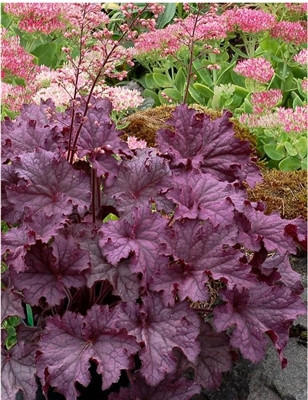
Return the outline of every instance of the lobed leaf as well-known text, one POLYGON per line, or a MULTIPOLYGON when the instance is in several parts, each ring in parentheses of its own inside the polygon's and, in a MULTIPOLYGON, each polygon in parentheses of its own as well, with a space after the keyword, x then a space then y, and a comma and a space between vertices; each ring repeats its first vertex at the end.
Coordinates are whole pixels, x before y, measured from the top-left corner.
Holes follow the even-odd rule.
POLYGON ((90 184, 89 179, 83 172, 75 170, 65 159, 45 150, 39 150, 20 156, 15 164, 15 169, 20 178, 25 179, 16 185, 12 185, 7 189, 7 193, 11 201, 17 209, 24 209, 26 206, 32 214, 41 211, 48 215, 54 214, 69 215, 72 211, 72 206, 75 205, 79 207, 80 211, 87 209, 90 201, 90 184))
POLYGON ((268 341, 265 336, 265 332, 271 338, 279 355, 282 367, 286 367, 287 361, 283 356, 283 351, 287 344, 289 337, 289 328, 298 315, 306 314, 306 307, 299 296, 295 295, 289 288, 282 286, 269 286, 264 283, 258 283, 254 287, 229 290, 222 290, 220 294, 226 304, 214 307, 214 325, 218 332, 222 332, 231 327, 234 328, 231 337, 230 344, 239 349, 244 357, 255 363, 260 362, 265 355, 268 341))
POLYGON ((12 282, 16 288, 23 291, 25 301, 31 305, 38 304, 39 300, 44 296, 49 306, 53 306, 60 303, 61 300, 67 297, 66 288, 75 287, 77 288, 82 286, 86 283, 86 279, 84 275, 89 266, 89 253, 85 250, 81 250, 71 237, 66 237, 60 234, 55 237, 51 247, 40 242, 33 245, 26 255, 25 262, 27 269, 23 272, 17 273, 12 269, 11 274, 12 282))
POLYGON ((78 395, 75 386, 76 381, 86 387, 90 382, 91 378, 89 370, 91 360, 97 364, 97 372, 103 376, 102 390, 108 389, 113 383, 118 381, 121 369, 131 368, 131 356, 136 353, 139 349, 134 337, 126 333, 124 329, 119 329, 115 326, 118 319, 117 310, 104 306, 94 305, 85 316, 67 311, 62 318, 56 316, 49 319, 39 344, 41 354, 38 358, 37 364, 40 377, 43 383, 55 387, 59 393, 63 394, 67 399, 76 400, 78 395), (48 373, 44 374, 45 367, 48 373))
POLYGON ((171 155, 171 167, 177 167, 182 165, 186 167, 190 166, 205 173, 210 173, 221 180, 226 180, 230 182, 237 180, 247 180, 248 185, 253 185, 262 178, 258 169, 251 161, 250 157, 251 151, 248 143, 235 138, 232 123, 230 122, 231 112, 224 112, 222 116, 212 121, 209 116, 203 113, 198 113, 195 109, 190 109, 185 105, 181 105, 176 108, 171 119, 166 122, 170 125, 170 129, 160 129, 157 133, 157 144, 160 151, 171 155))
POLYGON ((140 371, 141 375, 146 379, 147 383, 154 386, 159 384, 163 380, 167 374, 174 372, 177 364, 176 360, 172 352, 172 348, 180 348, 190 361, 194 362, 200 350, 199 344, 196 340, 199 331, 200 321, 198 317, 186 302, 181 302, 172 307, 165 306, 160 295, 147 293, 149 294, 143 298, 143 304, 139 305, 133 303, 121 304, 119 315, 120 326, 125 326, 129 334, 134 335, 139 343, 144 344, 139 354, 142 364, 140 371))
MULTIPOLYGON (((16 394, 21 390, 23 393, 25 399, 35 399, 37 388, 37 384, 35 380, 36 369, 35 366, 35 351, 37 350, 37 346, 35 342, 29 340, 29 338, 23 338, 23 333, 19 326, 17 329, 17 338, 18 336, 17 344, 12 347, 9 351, 2 349, 1 366, 1 396, 8 400, 16 400, 16 394)), ((34 333, 30 331, 30 337, 34 333)))
POLYGON ((122 162, 119 168, 117 179, 112 187, 104 189, 107 196, 115 199, 116 208, 124 214, 129 213, 133 207, 149 203, 149 201, 156 203, 159 209, 168 209, 169 202, 161 195, 162 189, 168 186, 169 182, 168 178, 171 174, 168 162, 163 158, 158 156, 155 150, 151 149, 145 149, 139 151, 137 155, 130 160, 126 160, 122 162))
POLYGON ((158 246, 160 242, 160 236, 168 222, 158 213, 152 213, 149 207, 144 206, 139 208, 134 208, 131 213, 121 220, 108 222, 102 226, 100 230, 101 236, 99 243, 104 255, 111 264, 116 265, 123 259, 134 256, 130 264, 132 272, 140 272, 145 273, 147 270, 155 267, 156 260, 158 253, 158 246))

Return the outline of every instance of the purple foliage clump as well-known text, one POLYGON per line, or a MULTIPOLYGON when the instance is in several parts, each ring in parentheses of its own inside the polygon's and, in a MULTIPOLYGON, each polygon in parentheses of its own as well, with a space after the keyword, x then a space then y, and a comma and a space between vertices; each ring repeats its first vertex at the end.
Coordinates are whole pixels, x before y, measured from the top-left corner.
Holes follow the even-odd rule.
POLYGON ((2 295, 2 321, 11 316, 19 316, 24 323, 17 327, 17 343, 11 349, 2 344, 2 372, 3 392, 8 400, 13 400, 20 389, 28 399, 34 397, 39 377, 45 395, 50 386, 70 400, 79 397, 78 385, 88 386, 91 380, 90 363, 94 362, 102 379, 102 391, 112 400, 141 398, 187 400, 204 388, 211 390, 220 386, 223 373, 231 369, 238 355, 257 363, 265 356, 269 337, 284 368, 287 362, 283 353, 288 341, 289 328, 297 316, 307 311, 299 296, 303 290, 299 275, 290 267, 289 258, 306 239, 306 226, 300 218, 291 221, 283 219, 277 214, 264 215, 264 204, 248 202, 245 187, 260 181, 260 172, 252 157, 249 144, 235 138, 229 112, 213 121, 206 115, 184 105, 177 106, 167 127, 157 132, 156 147, 130 150, 110 118, 111 106, 108 100, 94 99, 84 119, 82 102, 74 104, 63 113, 58 113, 51 101, 26 106, 14 122, 8 119, 2 122, 2 219, 10 229, 2 236, 2 252, 7 271, 3 274, 2 295), (130 384, 112 392, 113 385, 119 381, 121 372, 125 370, 130 384), (34 326, 26 326, 25 304, 32 309, 34 326))

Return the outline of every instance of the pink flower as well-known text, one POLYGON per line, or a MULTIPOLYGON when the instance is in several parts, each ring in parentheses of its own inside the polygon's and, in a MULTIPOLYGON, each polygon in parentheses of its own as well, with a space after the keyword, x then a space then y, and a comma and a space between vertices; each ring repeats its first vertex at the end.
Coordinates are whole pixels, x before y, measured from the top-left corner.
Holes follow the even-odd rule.
POLYGON ((65 25, 61 19, 62 13, 73 5, 68 4, 50 3, 9 3, 4 6, 4 11, 9 14, 16 16, 20 19, 18 26, 21 30, 32 33, 38 31, 49 35, 51 32, 65 28, 65 25))
POLYGON ((181 44, 177 38, 176 34, 180 31, 180 26, 168 25, 166 28, 162 29, 153 30, 153 31, 140 34, 135 42, 134 47, 134 54, 138 56, 147 53, 156 52, 160 52, 160 54, 163 58, 169 54, 174 54, 178 51, 181 46, 181 44))
POLYGON ((224 39, 227 35, 227 26, 224 19, 221 16, 213 14, 210 12, 198 17, 195 15, 190 16, 183 20, 179 20, 179 25, 182 27, 181 34, 182 35, 190 37, 194 37, 195 39, 205 41, 213 39, 224 39))
POLYGON ((139 91, 135 89, 129 89, 122 87, 110 87, 106 86, 102 88, 102 92, 101 90, 100 96, 108 98, 112 103, 114 111, 123 111, 136 108, 142 104, 144 100, 139 91))
POLYGON ((135 42, 135 55, 139 56, 148 53, 157 52, 159 57, 165 57, 169 55, 173 55, 183 46, 187 46, 190 39, 205 41, 215 39, 219 40, 224 39, 227 35, 226 29, 227 27, 225 22, 222 17, 209 12, 200 16, 192 15, 183 20, 179 19, 172 24, 163 29, 159 29, 149 32, 141 34, 135 42))
POLYGON ((243 76, 251 79, 261 83, 265 83, 269 82, 272 78, 275 72, 269 61, 262 57, 257 58, 253 58, 242 61, 240 61, 234 69, 234 73, 235 72, 243 76))
POLYGON ((306 49, 302 49, 295 57, 294 55, 294 60, 300 64, 304 65, 307 64, 308 60, 308 50, 306 49))
POLYGON ((76 35, 82 29, 84 33, 89 32, 99 26, 105 25, 109 22, 109 18, 106 13, 101 12, 101 5, 98 3, 75 3, 67 5, 62 17, 70 24, 73 30, 73 35, 76 35))
POLYGON ((3 33, 1 50, 2 64, 2 79, 13 77, 23 78, 26 82, 31 80, 33 75, 37 71, 39 67, 33 63, 34 57, 25 51, 23 47, 20 44, 20 38, 17 36, 8 36, 5 30, 1 33, 3 33))
POLYGON ((301 133, 306 133, 308 128, 307 113, 307 106, 302 107, 296 107, 295 109, 279 107, 274 112, 270 111, 264 114, 250 114, 244 114, 240 116, 239 120, 242 124, 246 125, 250 128, 280 129, 286 132, 301 133))
POLYGON ((307 42, 307 27, 304 28, 299 22, 279 21, 271 31, 271 37, 279 38, 286 42, 293 43, 299 45, 307 42))
POLYGON ((301 107, 297 106, 293 111, 293 109, 279 108, 277 110, 278 119, 283 126, 284 130, 287 132, 307 132, 308 126, 307 113, 308 109, 307 106, 301 107))
POLYGON ((9 84, 2 82, 1 87, 1 98, 2 106, 5 106, 11 110, 15 112, 19 112, 24 104, 27 104, 31 102, 31 97, 35 89, 31 85, 26 87, 22 86, 9 84))
POLYGON ((142 140, 138 140, 137 138, 133 136, 129 136, 127 139, 127 141, 129 148, 133 150, 136 149, 142 149, 147 147, 147 145, 146 141, 142 140))
POLYGON ((277 89, 271 89, 271 90, 260 92, 253 93, 251 97, 251 101, 253 106, 253 112, 258 114, 262 113, 262 112, 275 107, 276 106, 278 102, 282 100, 282 91, 277 89))
POLYGON ((302 2, 304 3, 286 3, 285 5, 289 12, 297 13, 300 14, 304 14, 308 12, 308 3, 306 2, 302 2))
POLYGON ((228 25, 228 30, 232 31, 236 28, 244 32, 252 33, 256 33, 262 31, 269 30, 275 25, 276 21, 274 16, 267 13, 267 12, 260 10, 245 8, 240 8, 236 9, 235 8, 226 11, 223 16, 226 21, 228 25))
POLYGON ((302 90, 307 93, 308 93, 308 79, 306 78, 304 78, 301 83, 302 90))

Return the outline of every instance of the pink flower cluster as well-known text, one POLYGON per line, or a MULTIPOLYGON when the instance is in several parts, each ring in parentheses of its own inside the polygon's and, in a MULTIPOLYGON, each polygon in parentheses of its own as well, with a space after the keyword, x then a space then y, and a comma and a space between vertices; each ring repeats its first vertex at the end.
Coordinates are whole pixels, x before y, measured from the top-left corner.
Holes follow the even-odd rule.
POLYGON ((32 75, 39 68, 34 63, 34 57, 25 51, 23 47, 20 44, 20 38, 17 36, 8 36, 8 35, 5 29, 3 29, 2 32, 3 37, 2 38, 1 54, 2 62, 2 79, 7 79, 12 76, 24 79, 26 82, 30 80, 32 75))
POLYGON ((308 3, 306 2, 302 2, 304 3, 286 3, 285 5, 289 12, 297 13, 300 14, 304 14, 308 12, 308 3))
POLYGON ((306 78, 304 78, 301 83, 302 90, 307 93, 308 93, 308 79, 306 78))
POLYGON ((146 141, 142 140, 138 140, 137 138, 133 136, 129 136, 127 139, 127 143, 129 147, 131 150, 138 149, 142 149, 147 147, 147 145, 146 141))
POLYGON ((75 4, 67 4, 68 7, 66 8, 64 16, 65 19, 71 26, 70 32, 67 32, 72 36, 77 35, 82 30, 84 35, 101 25, 105 25, 109 22, 109 18, 107 14, 102 12, 100 3, 77 3, 75 4))
POLYGON ((306 133, 308 128, 307 114, 308 110, 307 106, 302 107, 297 107, 293 110, 288 108, 279 107, 273 112, 269 111, 268 113, 262 114, 242 114, 239 119, 242 124, 246 125, 250 128, 280 129, 286 132, 299 133, 306 133))
POLYGON ((263 57, 259 57, 257 58, 252 58, 242 61, 240 61, 234 69, 234 73, 235 72, 245 77, 256 81, 262 83, 266 83, 270 81, 274 75, 275 72, 270 62, 263 57))
POLYGON ((1 86, 1 100, 2 106, 6 106, 10 110, 14 112, 19 112, 23 104, 31 103, 32 92, 35 88, 31 88, 17 85, 8 84, 2 81, 1 86))
POLYGON ((306 49, 302 49, 295 57, 294 55, 294 60, 297 62, 302 65, 307 65, 308 61, 308 50, 306 49))
POLYGON ((155 52, 159 54, 159 57, 165 57, 169 55, 175 55, 182 45, 187 46, 191 38, 195 41, 200 40, 206 41, 214 39, 220 40, 226 38, 227 34, 227 25, 222 17, 213 13, 209 12, 203 15, 192 15, 183 20, 179 19, 174 19, 175 23, 172 24, 163 29, 158 29, 145 33, 141 34, 135 42, 135 55, 138 56, 147 53, 155 52))
POLYGON ((107 98, 111 101, 114 110, 118 112, 136 108, 142 104, 144 100, 139 91, 135 89, 129 89, 122 87, 113 87, 103 86, 100 94, 102 97, 107 98))
POLYGON ((300 22, 280 21, 275 26, 271 31, 271 35, 272 37, 281 39, 286 42, 295 44, 296 45, 300 45, 307 42, 307 26, 304 27, 300 22))
POLYGON ((275 25, 276 21, 274 16, 262 10, 259 10, 247 8, 233 8, 227 11, 222 15, 228 26, 228 31, 233 31, 234 29, 238 29, 244 32, 251 33, 257 33, 261 31, 269 30, 275 25))
POLYGON ((278 119, 283 126, 284 130, 287 132, 307 132, 308 128, 308 124, 307 115, 308 109, 307 105, 302 107, 297 106, 294 110, 289 108, 283 108, 281 107, 277 109, 277 113, 278 119))
POLYGON ((177 38, 177 34, 180 30, 179 26, 168 25, 166 28, 153 30, 153 31, 140 34, 138 38, 134 44, 134 53, 136 57, 142 54, 147 53, 160 52, 161 57, 165 57, 170 54, 174 54, 178 51, 181 46, 181 44, 177 38))
POLYGON ((278 89, 271 89, 267 91, 253 93, 251 96, 251 100, 253 107, 253 112, 259 114, 263 113, 263 112, 273 108, 282 100, 282 91, 278 89))
POLYGON ((220 40, 226 38, 227 34, 227 25, 224 19, 220 16, 210 12, 206 13, 206 14, 199 16, 194 15, 190 16, 183 20, 178 20, 181 30, 180 34, 184 36, 193 37, 197 40, 201 40, 206 41, 214 39, 220 40))
MULTIPOLYGON (((71 67, 67 67, 56 70, 50 70, 46 68, 36 77, 35 82, 38 89, 36 93, 32 95, 32 101, 38 104, 40 103, 41 99, 46 100, 50 98, 53 100, 57 108, 67 107, 73 98, 75 89, 75 80, 74 69, 71 67)), ((98 84, 95 88, 93 95, 107 98, 112 102, 114 110, 118 112, 130 109, 136 108, 142 104, 144 100, 138 91, 120 87, 110 87, 104 84, 98 84)), ((79 75, 79 81, 78 81, 80 89, 77 95, 86 95, 89 93, 91 85, 91 81, 87 73, 83 72, 79 75)))
POLYGON ((70 9, 71 5, 72 4, 49 3, 40 2, 42 3, 7 3, 4 7, 4 11, 9 14, 16 16, 20 19, 18 26, 21 30, 32 33, 38 31, 45 34, 49 34, 54 31, 64 29, 65 25, 61 19, 62 13, 70 9))

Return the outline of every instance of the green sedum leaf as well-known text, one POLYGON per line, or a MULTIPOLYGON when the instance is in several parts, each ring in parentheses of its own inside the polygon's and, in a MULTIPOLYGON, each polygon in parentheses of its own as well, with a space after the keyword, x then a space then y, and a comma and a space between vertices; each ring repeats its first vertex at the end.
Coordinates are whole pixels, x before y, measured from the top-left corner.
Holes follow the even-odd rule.
POLYGON ((283 147, 277 147, 277 145, 273 143, 268 143, 263 146, 264 151, 269 158, 275 160, 280 160, 285 157, 285 151, 283 147))
POLYGON ((294 157, 288 156, 279 163, 279 169, 283 171, 292 171, 297 170, 301 168, 301 160, 300 160, 296 157, 294 157))
POLYGON ((194 85, 193 83, 193 88, 203 96, 206 98, 212 98, 214 94, 214 92, 207 86, 199 83, 195 83, 194 85))
POLYGON ((159 87, 163 87, 163 88, 172 86, 172 83, 169 77, 161 73, 153 73, 152 76, 154 81, 159 87))

